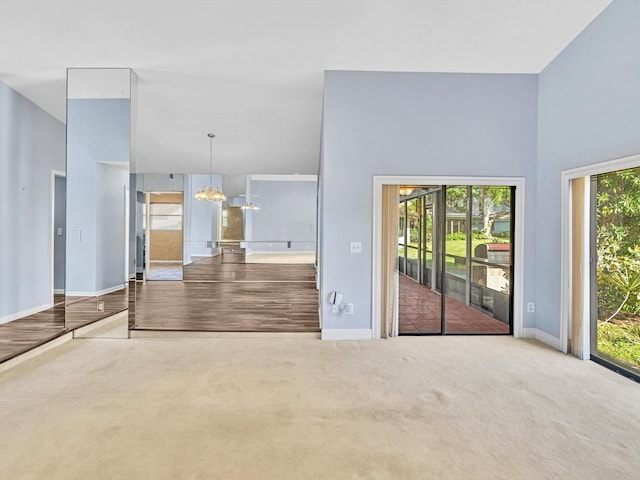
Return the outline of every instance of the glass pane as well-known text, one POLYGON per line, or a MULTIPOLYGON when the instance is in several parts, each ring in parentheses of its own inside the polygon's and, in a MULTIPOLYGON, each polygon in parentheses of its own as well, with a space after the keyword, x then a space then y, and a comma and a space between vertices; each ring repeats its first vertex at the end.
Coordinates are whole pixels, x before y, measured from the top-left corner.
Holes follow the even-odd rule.
POLYGON ((406 250, 406 270, 401 269, 405 246, 401 248, 400 258, 401 270, 406 275, 400 275, 399 333, 404 334, 441 334, 441 296, 431 288, 431 277, 436 278, 436 272, 432 272, 433 264, 433 235, 435 231, 433 227, 433 218, 432 193, 401 203, 400 208, 401 219, 400 223, 403 228, 400 234, 402 242, 407 241, 406 250), (425 208, 426 203, 430 205, 429 210, 425 208))
POLYGON ((150 203, 150 215, 164 215, 162 216, 171 215, 182 215, 182 204, 162 203, 150 203))
MULTIPOLYGON (((508 327, 510 323, 510 297, 511 289, 510 285, 511 257, 511 188, 500 186, 473 186, 472 191, 472 226, 473 230, 470 305, 481 311, 502 322, 508 327)), ((489 329, 491 334, 494 330, 499 334, 503 325, 496 324, 496 329, 489 329)))
POLYGON ((451 296, 463 302, 465 301, 465 289, 467 256, 466 252, 467 246, 466 224, 467 222, 467 186, 453 186, 446 189, 446 236, 445 240, 447 284, 449 287, 446 293, 451 296))
POLYGON ((608 173, 597 177, 596 194, 596 254, 597 311, 595 315, 595 347, 591 353, 640 375, 640 168, 608 173))
POLYGON ((222 226, 221 239, 231 241, 243 240, 243 215, 241 207, 230 206, 224 208, 222 212, 222 226))
POLYGON ((447 197, 446 279, 445 298, 446 332, 470 334, 507 334, 510 330, 511 216, 511 187, 485 186, 461 187, 447 187, 447 197))
POLYGON ((149 217, 150 225, 150 230, 182 230, 182 216, 166 216, 154 215, 149 217))

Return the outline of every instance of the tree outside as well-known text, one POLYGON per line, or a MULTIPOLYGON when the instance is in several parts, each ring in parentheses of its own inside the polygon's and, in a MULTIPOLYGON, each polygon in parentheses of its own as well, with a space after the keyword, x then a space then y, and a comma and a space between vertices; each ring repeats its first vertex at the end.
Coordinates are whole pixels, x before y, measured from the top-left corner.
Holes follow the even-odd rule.
POLYGON ((596 239, 597 251, 597 283, 598 287, 597 344, 598 351, 608 356, 625 362, 634 369, 640 367, 640 169, 631 169, 600 175, 597 179, 596 239))

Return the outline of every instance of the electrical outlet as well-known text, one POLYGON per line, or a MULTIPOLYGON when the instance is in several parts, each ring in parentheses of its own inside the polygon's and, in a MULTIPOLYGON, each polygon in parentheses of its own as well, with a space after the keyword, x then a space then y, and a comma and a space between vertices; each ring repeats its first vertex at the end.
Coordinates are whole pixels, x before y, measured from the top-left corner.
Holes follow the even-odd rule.
POLYGON ((352 315, 354 312, 354 304, 352 303, 346 303, 344 307, 343 313, 347 315, 352 315))
POLYGON ((527 313, 534 313, 535 311, 535 304, 533 302, 529 302, 527 305, 527 313))
POLYGON ((353 241, 351 242, 350 243, 350 253, 362 253, 362 242, 353 241))
POLYGON ((97 311, 100 312, 104 312, 104 301, 98 301, 97 304, 97 311))

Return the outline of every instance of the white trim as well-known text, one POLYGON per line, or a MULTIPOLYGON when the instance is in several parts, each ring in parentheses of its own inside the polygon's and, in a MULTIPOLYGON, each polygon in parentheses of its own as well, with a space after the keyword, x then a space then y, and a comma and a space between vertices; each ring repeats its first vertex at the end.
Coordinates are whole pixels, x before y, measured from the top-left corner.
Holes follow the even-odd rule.
POLYGON ((28 309, 18 312, 10 314, 0 318, 0 324, 7 323, 31 315, 47 310, 53 307, 53 301, 50 303, 44 304, 28 309))
POLYGON ((321 338, 323 340, 372 340, 372 329, 322 329, 321 338))
POLYGON ((73 334, 70 332, 55 338, 35 348, 4 362, 0 363, 0 374, 16 366, 40 355, 65 343, 73 339, 73 334))
POLYGON ((557 350, 561 350, 560 345, 561 339, 541 330, 536 328, 527 327, 523 329, 523 337, 521 338, 533 339, 537 340, 557 350))
MULTIPOLYGON (((568 353, 568 344, 571 310, 571 256, 572 252, 571 245, 572 238, 571 233, 571 213, 572 209, 571 194, 571 180, 614 171, 634 168, 640 166, 640 153, 630 156, 566 170, 561 172, 561 285, 560 308, 560 329, 559 350, 568 353)), ((583 320, 583 330, 585 334, 583 340, 585 344, 583 350, 585 355, 589 355, 590 347, 590 315, 589 308, 586 308, 583 320)), ((585 268, 585 290, 590 282, 589 271, 585 268)), ((589 204, 589 195, 584 193, 587 200, 585 214, 588 219, 589 204)), ((587 220, 585 228, 590 228, 590 221, 587 220)), ((587 297, 586 302, 590 302, 587 297)))
POLYGON ((525 194, 525 179, 521 177, 467 177, 445 176, 373 176, 372 265, 372 338, 376 339, 381 337, 380 328, 381 269, 382 253, 381 249, 382 221, 382 185, 420 184, 427 185, 479 185, 516 186, 516 206, 514 228, 515 232, 514 285, 513 331, 515 338, 522 338, 523 334, 524 256, 525 194))
POLYGON ((56 294, 61 295, 59 294, 64 294, 65 292, 65 290, 63 289, 54 289, 54 295, 56 294))
MULTIPOLYGON (((55 229, 55 176, 66 178, 66 172, 52 169, 50 173, 50 184, 51 188, 50 195, 50 206, 51 210, 50 223, 50 249, 51 277, 50 281, 51 303, 53 306, 54 301, 53 297, 55 293, 54 287, 55 269, 55 238, 56 234, 55 229)), ((66 221, 63 234, 66 239, 66 221)), ((66 261, 65 263, 65 269, 66 267, 66 261)))
POLYGON ((298 181, 317 182, 318 176, 316 175, 295 175, 297 174, 289 175, 283 175, 261 174, 254 174, 250 176, 250 181, 298 181))
POLYGON ((210 254, 192 254, 191 257, 214 257, 220 255, 220 253, 218 252, 210 254))
POLYGON ((66 296, 73 297, 81 296, 96 297, 104 295, 118 291, 124 289, 126 285, 122 284, 95 292, 78 291, 74 292, 66 292, 66 296))

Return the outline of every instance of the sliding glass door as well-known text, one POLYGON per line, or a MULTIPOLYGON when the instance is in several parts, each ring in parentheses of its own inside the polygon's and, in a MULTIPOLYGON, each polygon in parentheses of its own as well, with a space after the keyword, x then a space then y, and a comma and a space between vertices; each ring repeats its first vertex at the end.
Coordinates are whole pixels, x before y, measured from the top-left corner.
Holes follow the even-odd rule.
POLYGON ((441 186, 417 186, 400 201, 399 267, 400 271, 400 321, 399 330, 401 334, 511 334, 512 301, 513 223, 512 217, 514 192, 512 187, 490 186, 441 186))
POLYGON ((591 336, 591 358, 621 372, 640 378, 640 168, 612 172, 591 177, 591 336))

